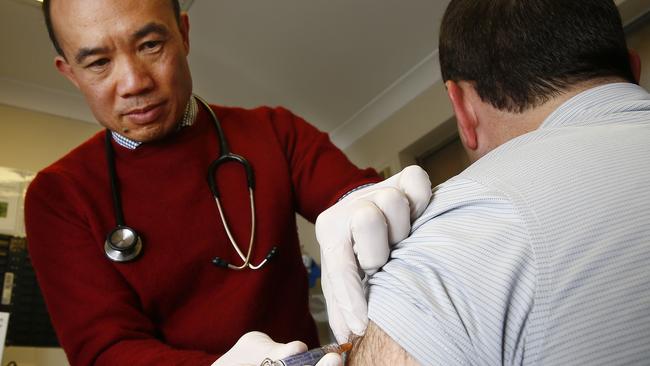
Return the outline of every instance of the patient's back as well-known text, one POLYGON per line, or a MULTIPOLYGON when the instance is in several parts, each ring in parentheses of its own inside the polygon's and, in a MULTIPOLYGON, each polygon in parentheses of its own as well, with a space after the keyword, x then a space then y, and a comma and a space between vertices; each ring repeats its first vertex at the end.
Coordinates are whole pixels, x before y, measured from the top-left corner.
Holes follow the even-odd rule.
POLYGON ((616 84, 590 91, 591 97, 571 101, 549 119, 540 129, 503 145, 436 190, 433 200, 422 218, 415 223, 413 233, 393 251, 390 262, 371 279, 370 318, 422 364, 505 364, 586 365, 645 364, 650 360, 650 95, 638 87, 627 84, 616 84), (607 100, 597 93, 617 96, 607 100))

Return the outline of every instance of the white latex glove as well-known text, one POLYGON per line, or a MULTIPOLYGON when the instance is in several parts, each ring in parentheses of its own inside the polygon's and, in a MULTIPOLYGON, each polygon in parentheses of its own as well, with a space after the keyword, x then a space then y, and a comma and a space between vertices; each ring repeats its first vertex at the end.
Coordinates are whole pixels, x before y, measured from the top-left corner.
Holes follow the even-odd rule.
MULTIPOLYGON (((274 360, 281 359, 299 353, 307 351, 307 347, 303 342, 295 341, 288 343, 275 343, 267 334, 260 332, 250 332, 243 335, 229 351, 212 364, 212 366, 258 366, 267 358, 274 360)), ((314 366, 342 366, 342 359, 340 355, 336 354, 327 354, 314 366)))
POLYGON ((321 282, 326 301, 330 326, 339 344, 346 342, 351 334, 363 335, 368 323, 365 278, 360 277, 364 273, 370 276, 388 261, 391 246, 407 237, 410 231, 411 221, 420 216, 428 204, 431 197, 431 184, 427 173, 418 166, 410 166, 386 180, 352 193, 322 213, 316 220, 316 234, 321 250, 321 282))

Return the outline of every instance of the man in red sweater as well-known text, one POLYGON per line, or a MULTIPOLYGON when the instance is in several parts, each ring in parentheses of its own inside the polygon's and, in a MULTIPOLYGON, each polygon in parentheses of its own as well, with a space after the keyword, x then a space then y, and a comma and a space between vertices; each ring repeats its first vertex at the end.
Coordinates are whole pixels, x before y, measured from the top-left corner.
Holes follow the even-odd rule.
MULTIPOLYGON (((357 170, 325 135, 285 109, 263 107, 251 110, 204 105, 191 94, 192 83, 187 60, 189 50, 188 15, 180 13, 177 0, 45 0, 43 5, 48 31, 58 53, 54 61, 58 70, 80 89, 99 123, 107 128, 38 174, 28 191, 26 202, 26 224, 31 257, 58 336, 72 365, 257 365, 265 358, 280 358, 318 345, 316 329, 307 307, 307 280, 300 254, 295 218, 296 212, 313 222, 321 212, 337 202, 320 225, 335 234, 323 254, 329 262, 344 261, 356 269, 354 255, 332 258, 332 253, 352 253, 357 233, 363 232, 364 251, 357 260, 375 267, 385 262, 388 245, 409 234, 409 216, 416 216, 427 204, 431 192, 424 172, 413 168, 388 181, 361 189, 342 199, 346 193, 379 180, 374 170, 357 170), (231 151, 249 160, 256 183, 247 190, 245 170, 238 164, 224 163, 213 176, 214 188, 206 178, 211 162, 226 150, 211 113, 215 113, 231 151), (106 235, 119 244, 120 232, 112 232, 116 225, 126 225, 138 231, 137 250, 111 249, 106 235), (277 252, 262 268, 252 269, 266 259, 276 246, 277 252), (377 250, 367 248, 372 241, 377 250)), ((346 293, 359 293, 359 284, 334 283, 331 289, 346 308, 346 293)), ((338 355, 328 355, 318 365, 341 363, 338 355)), ((362 322, 366 315, 364 308, 351 310, 362 322)))

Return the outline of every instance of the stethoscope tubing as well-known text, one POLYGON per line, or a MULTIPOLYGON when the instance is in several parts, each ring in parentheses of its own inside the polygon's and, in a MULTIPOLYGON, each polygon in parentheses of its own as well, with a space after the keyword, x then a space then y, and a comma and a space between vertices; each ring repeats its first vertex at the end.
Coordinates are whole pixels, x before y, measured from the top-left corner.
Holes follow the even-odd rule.
MULTIPOLYGON (((248 268, 254 270, 262 268, 273 257, 278 253, 278 249, 275 245, 260 263, 255 265, 250 261, 255 238, 255 210, 254 193, 255 181, 252 167, 248 161, 242 156, 232 153, 221 126, 216 115, 207 102, 198 96, 193 95, 207 110, 211 116, 217 131, 220 147, 220 154, 208 167, 207 180, 228 238, 232 246, 242 261, 242 265, 236 266, 216 256, 211 262, 217 266, 237 270, 242 270, 248 268), (216 180, 219 167, 228 162, 234 162, 243 166, 246 174, 251 212, 251 231, 248 248, 245 256, 234 238, 227 222, 220 199, 220 194, 216 180)), ((119 183, 116 172, 114 153, 112 145, 112 133, 107 128, 105 137, 107 161, 116 227, 109 234, 105 242, 105 253, 110 260, 117 262, 127 262, 136 259, 142 251, 142 239, 135 230, 126 225, 123 212, 119 183)))

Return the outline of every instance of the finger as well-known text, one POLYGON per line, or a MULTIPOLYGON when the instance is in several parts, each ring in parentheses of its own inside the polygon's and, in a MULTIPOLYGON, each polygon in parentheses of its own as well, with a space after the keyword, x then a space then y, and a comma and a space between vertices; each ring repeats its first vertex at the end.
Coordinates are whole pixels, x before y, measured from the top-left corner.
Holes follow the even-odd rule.
POLYGON ((405 194, 399 189, 392 187, 386 187, 374 191, 372 195, 366 198, 373 202, 381 212, 387 225, 388 233, 388 242, 392 245, 404 239, 409 235, 410 229, 410 204, 405 194))
POLYGON ((319 361, 315 366, 343 366, 343 361, 341 355, 340 355, 336 353, 329 353, 324 356, 319 361))
POLYGON ((234 346, 214 363, 213 366, 241 365, 250 364, 259 365, 269 352, 270 353, 276 343, 267 335, 261 332, 253 331, 245 334, 241 337, 239 339, 234 346))
MULTIPOLYGON (((382 266, 386 263, 389 255, 389 238, 388 227, 383 212, 372 202, 365 199, 357 201, 351 208, 350 217, 350 229, 352 233, 353 243, 353 249, 357 256, 361 269, 369 274, 373 274, 382 266)), ((408 223, 408 217, 406 219, 408 223)))
POLYGON ((294 341, 284 344, 276 343, 272 350, 269 352, 267 357, 273 360, 276 360, 288 357, 299 353, 306 352, 308 349, 305 343, 298 341, 294 341))
POLYGON ((257 331, 250 331, 240 337, 233 348, 234 349, 241 347, 246 347, 251 344, 255 344, 260 346, 269 347, 275 343, 267 334, 257 331))
POLYGON ((253 348, 248 350, 248 352, 253 351, 272 359, 280 359, 288 356, 306 351, 307 347, 305 343, 298 341, 291 342, 285 344, 276 342, 266 334, 258 331, 253 331, 247 333, 239 339, 236 345, 240 345, 243 349, 241 350, 245 352, 247 348, 253 348))
POLYGON ((322 274, 325 274, 321 278, 321 286, 326 301, 327 307, 328 321, 334 335, 338 343, 343 343, 347 342, 348 338, 351 333, 340 310, 340 306, 337 302, 333 292, 329 285, 329 280, 327 274, 328 273, 327 260, 321 252, 321 262, 322 274))
POLYGON ((321 247, 322 261, 326 262, 326 267, 323 272, 328 282, 327 286, 332 295, 333 302, 337 305, 346 327, 342 327, 335 323, 333 330, 337 339, 344 336, 339 329, 349 329, 350 332, 357 334, 363 334, 367 326, 368 321, 367 316, 367 305, 355 256, 351 246, 347 245, 325 245, 321 247))
POLYGON ((420 216, 426 208, 431 198, 431 184, 428 174, 420 167, 415 165, 404 168, 399 175, 397 183, 398 188, 404 192, 410 204, 410 215, 412 220, 420 216))

